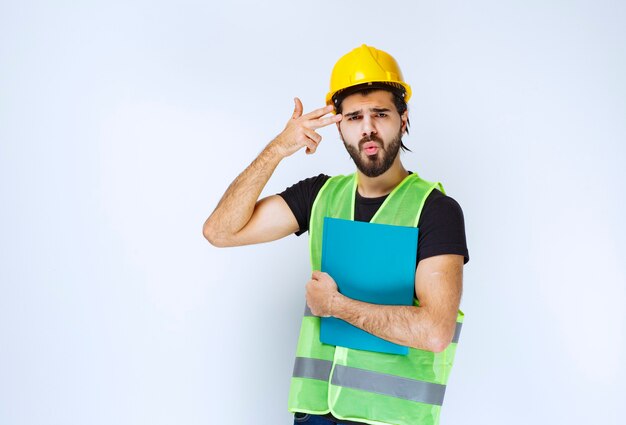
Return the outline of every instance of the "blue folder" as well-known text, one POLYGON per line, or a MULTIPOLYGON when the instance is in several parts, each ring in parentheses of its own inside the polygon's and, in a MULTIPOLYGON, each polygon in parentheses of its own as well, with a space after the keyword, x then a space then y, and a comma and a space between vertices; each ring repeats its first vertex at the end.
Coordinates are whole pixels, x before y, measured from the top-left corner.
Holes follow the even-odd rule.
MULTIPOLYGON (((369 303, 385 305, 413 305, 418 232, 418 228, 353 221, 326 217, 324 220, 321 269, 334 279, 341 293, 348 297, 369 303)), ((340 319, 329 317, 321 319, 320 339, 322 343, 363 350, 406 355, 409 348, 382 339, 356 327, 340 319)))

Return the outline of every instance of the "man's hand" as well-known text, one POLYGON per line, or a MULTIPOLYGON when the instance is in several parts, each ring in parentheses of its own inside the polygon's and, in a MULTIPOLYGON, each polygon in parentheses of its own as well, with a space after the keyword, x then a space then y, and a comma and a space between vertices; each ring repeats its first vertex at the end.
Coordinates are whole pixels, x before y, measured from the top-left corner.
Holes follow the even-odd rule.
POLYGON ((214 211, 204 223, 203 234, 208 241, 215 246, 225 247, 265 242, 281 238, 298 230, 299 226, 296 219, 288 205, 278 194, 259 200, 261 192, 280 161, 305 146, 307 153, 314 153, 322 138, 315 130, 341 121, 342 115, 325 116, 334 110, 332 106, 321 108, 302 116, 303 107, 299 99, 294 98, 295 108, 292 116, 285 128, 275 139, 271 141, 253 162, 231 183, 214 211))
POLYGON ((291 155, 301 148, 306 146, 306 153, 311 154, 315 152, 322 138, 315 130, 341 121, 342 117, 341 114, 324 117, 334 110, 332 105, 317 109, 302 116, 303 108, 300 98, 294 98, 295 106, 293 115, 286 125, 284 130, 272 141, 271 145, 276 148, 282 157, 286 157, 291 155))
POLYGON ((318 271, 313 271, 311 280, 306 285, 306 297, 307 303, 313 314, 320 317, 328 317, 333 315, 333 306, 337 298, 341 297, 336 284, 332 277, 326 273, 318 271))

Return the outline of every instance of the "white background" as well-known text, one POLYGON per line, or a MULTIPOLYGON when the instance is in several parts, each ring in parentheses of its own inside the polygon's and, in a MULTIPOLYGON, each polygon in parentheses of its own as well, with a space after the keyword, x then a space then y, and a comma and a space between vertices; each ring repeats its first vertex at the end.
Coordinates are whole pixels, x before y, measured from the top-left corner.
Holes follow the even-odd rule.
MULTIPOLYGON (((289 424, 286 403, 308 271, 307 237, 292 236, 272 244, 221 250, 207 244, 200 229, 229 183, 283 127, 292 112, 293 96, 300 96, 307 111, 322 106, 332 66, 341 55, 365 42, 395 55, 415 93, 410 103, 411 133, 404 141, 414 152, 402 156, 406 166, 428 180, 440 180, 464 209, 471 260, 466 267, 463 307, 466 319, 443 411, 441 424, 619 424, 626 387, 625 247, 626 33, 626 5, 620 1, 322 2, 81 2, 1 1, 0 8, 0 424, 289 424)), ((328 127, 317 155, 298 153, 282 163, 263 193, 269 195, 311 175, 349 173, 354 168, 334 129, 328 127)))

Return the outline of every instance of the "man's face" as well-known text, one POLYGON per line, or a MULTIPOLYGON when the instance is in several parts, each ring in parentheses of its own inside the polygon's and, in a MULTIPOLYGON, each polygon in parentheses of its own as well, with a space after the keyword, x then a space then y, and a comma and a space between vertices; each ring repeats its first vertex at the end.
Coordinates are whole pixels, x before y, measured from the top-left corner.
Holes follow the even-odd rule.
POLYGON ((343 119, 338 125, 341 137, 347 150, 360 171, 368 177, 377 177, 387 171, 392 165, 398 154, 402 136, 406 128, 407 113, 399 115, 393 101, 393 94, 384 90, 376 90, 365 95, 356 93, 345 98, 342 103, 342 111, 343 119))

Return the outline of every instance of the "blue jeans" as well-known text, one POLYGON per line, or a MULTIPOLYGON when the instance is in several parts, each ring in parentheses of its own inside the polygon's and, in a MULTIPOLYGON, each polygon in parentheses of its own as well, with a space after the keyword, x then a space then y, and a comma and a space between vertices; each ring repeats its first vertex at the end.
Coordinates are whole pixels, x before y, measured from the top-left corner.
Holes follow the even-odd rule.
POLYGON ((300 413, 295 413, 294 418, 294 425, 304 424, 309 425, 334 425, 337 423, 330 420, 320 416, 308 414, 300 413))
MULTIPOLYGON (((328 419, 324 417, 310 414, 299 413, 295 413, 294 418, 294 425, 304 424, 307 425, 337 425, 348 424, 343 422, 336 422, 332 420, 328 419)), ((354 422, 347 422, 351 424, 357 424, 354 422)))

